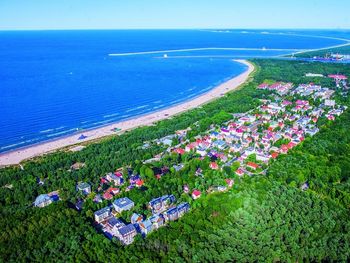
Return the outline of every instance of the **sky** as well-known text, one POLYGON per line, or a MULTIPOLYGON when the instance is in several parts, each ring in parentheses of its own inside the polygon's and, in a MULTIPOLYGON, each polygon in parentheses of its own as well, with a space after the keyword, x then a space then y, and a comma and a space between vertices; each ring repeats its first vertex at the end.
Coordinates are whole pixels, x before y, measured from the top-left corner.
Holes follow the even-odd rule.
POLYGON ((255 28, 294 28, 313 28, 350 29, 350 0, 243 0, 239 1, 231 0, 0 0, 0 30, 37 29, 152 29, 163 28, 167 29, 216 28, 244 29, 255 28))

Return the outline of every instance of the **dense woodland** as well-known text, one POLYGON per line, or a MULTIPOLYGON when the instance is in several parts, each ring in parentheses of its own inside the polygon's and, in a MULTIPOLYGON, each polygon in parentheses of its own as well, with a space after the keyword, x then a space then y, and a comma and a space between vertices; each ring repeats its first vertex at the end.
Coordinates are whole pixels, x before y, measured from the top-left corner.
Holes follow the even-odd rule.
MULTIPOLYGON (((331 64, 276 60, 253 60, 257 70, 250 82, 240 89, 202 107, 161 122, 154 126, 141 128, 87 146, 83 151, 75 153, 62 151, 23 164, 23 170, 18 167, 0 169, 0 226, 2 230, 0 237, 0 257, 4 262, 43 261, 67 262, 72 261, 109 262, 155 262, 160 261, 193 262, 258 261, 262 262, 281 261, 347 261, 350 257, 350 223, 349 219, 350 197, 350 134, 350 109, 334 122, 324 122, 320 132, 314 137, 306 139, 304 143, 294 149, 287 155, 278 157, 271 165, 266 176, 257 176, 238 179, 229 168, 219 171, 208 171, 209 160, 199 162, 187 155, 182 156, 170 155, 159 163, 146 166, 140 161, 148 159, 165 149, 153 142, 147 150, 141 147, 144 143, 173 133, 177 130, 191 126, 190 138, 205 131, 214 123, 219 124, 232 118, 232 113, 244 112, 259 105, 259 99, 269 96, 267 91, 256 90, 256 86, 264 81, 289 81, 295 84, 313 82, 329 87, 335 86, 332 80, 327 78, 305 78, 305 72, 325 74, 340 73, 350 76, 350 68, 341 64, 331 64), (173 193, 178 199, 191 202, 191 211, 181 219, 153 232, 144 239, 140 237, 130 246, 124 247, 115 240, 109 240, 93 227, 93 212, 106 205, 107 200, 100 204, 93 203, 91 198, 86 201, 81 212, 76 211, 72 205, 79 197, 74 187, 79 180, 91 183, 93 190, 97 188, 101 176, 124 166, 129 166, 145 178, 145 187, 121 194, 135 200, 135 210, 148 214, 144 205, 153 198, 165 194, 173 193), (220 185, 225 177, 235 177, 235 185, 229 192, 206 195, 194 202, 181 192, 183 183, 188 181, 191 186, 202 190, 213 184, 220 185), (34 208, 32 204, 38 194, 60 189, 61 200, 44 208, 34 208), (177 158, 182 158, 181 162, 185 163, 184 169, 178 172, 172 169, 158 181, 154 177, 154 170, 168 165, 177 158), (82 162, 86 164, 81 170, 69 171, 74 162, 82 162), (193 177, 194 172, 199 166, 204 170, 204 177, 193 177), (300 186, 307 181, 310 187, 307 191, 300 190, 300 186), (37 184, 39 179, 45 181, 44 185, 37 184)), ((350 99, 337 96, 339 103, 350 106, 350 99)), ((131 211, 122 216, 129 218, 131 211)))

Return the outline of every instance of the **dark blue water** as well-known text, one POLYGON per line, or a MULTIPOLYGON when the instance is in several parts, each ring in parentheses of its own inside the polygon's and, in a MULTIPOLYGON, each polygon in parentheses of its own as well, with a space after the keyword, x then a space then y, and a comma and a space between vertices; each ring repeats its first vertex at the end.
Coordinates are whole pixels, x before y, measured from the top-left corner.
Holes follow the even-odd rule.
POLYGON ((284 31, 242 30, 232 31, 178 30, 167 31, 161 30, 146 31, 127 30, 123 31, 32 31, 0 32, 0 152, 55 138, 73 133, 80 129, 87 129, 103 125, 161 109, 190 99, 209 90, 224 81, 245 71, 245 66, 232 61, 232 58, 269 57, 292 53, 300 49, 310 49, 330 46, 345 43, 340 38, 346 38, 350 36, 349 32, 321 31, 300 31, 296 32, 284 31), (112 57, 110 53, 131 53, 145 51, 162 51, 149 54, 112 57), (190 48, 212 48, 208 50, 201 50, 172 52, 163 50, 184 49, 190 48), (247 50, 226 50, 213 48, 247 48, 247 50), (163 58, 164 53, 168 53, 168 59, 163 58), (328 35, 334 38, 323 38, 328 35))

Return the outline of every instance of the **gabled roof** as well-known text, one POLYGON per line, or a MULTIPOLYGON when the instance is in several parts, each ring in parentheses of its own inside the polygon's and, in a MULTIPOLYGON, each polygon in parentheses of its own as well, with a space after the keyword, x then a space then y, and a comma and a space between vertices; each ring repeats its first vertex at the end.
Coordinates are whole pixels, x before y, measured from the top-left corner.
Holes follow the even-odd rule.
POLYGON ((248 162, 247 165, 248 166, 255 169, 259 167, 259 165, 253 162, 248 162))

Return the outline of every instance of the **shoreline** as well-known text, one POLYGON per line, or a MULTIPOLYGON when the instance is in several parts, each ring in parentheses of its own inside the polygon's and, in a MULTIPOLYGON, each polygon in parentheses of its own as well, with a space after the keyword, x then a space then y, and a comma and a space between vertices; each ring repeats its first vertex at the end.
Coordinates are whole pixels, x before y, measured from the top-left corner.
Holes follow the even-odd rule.
POLYGON ((237 60, 234 61, 248 66, 247 70, 237 76, 194 98, 158 111, 153 112, 122 121, 112 123, 102 127, 86 130, 64 137, 40 143, 23 148, 14 150, 0 154, 0 167, 5 166, 16 165, 23 161, 55 151, 63 148, 96 140, 105 137, 118 134, 142 126, 150 126, 157 122, 171 117, 191 109, 193 109, 220 97, 226 93, 235 90, 248 80, 249 75, 254 71, 254 66, 249 62, 245 60, 237 60), (88 138, 81 140, 77 140, 80 135, 84 134, 88 138), (112 131, 116 128, 120 128, 118 132, 112 131))

